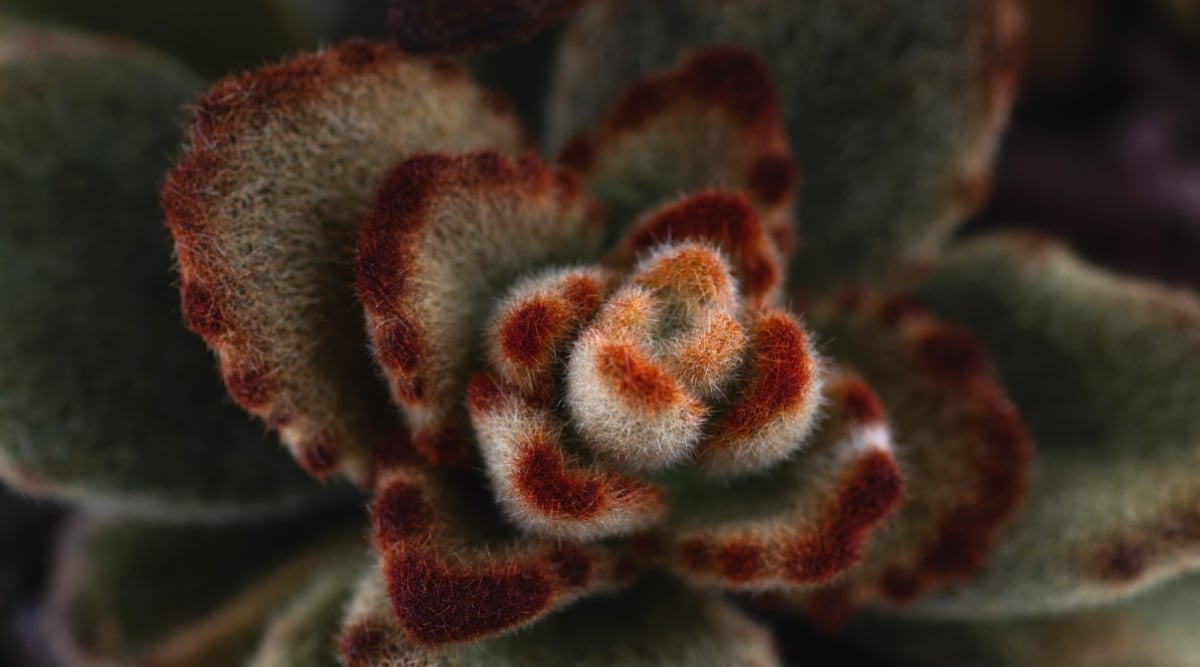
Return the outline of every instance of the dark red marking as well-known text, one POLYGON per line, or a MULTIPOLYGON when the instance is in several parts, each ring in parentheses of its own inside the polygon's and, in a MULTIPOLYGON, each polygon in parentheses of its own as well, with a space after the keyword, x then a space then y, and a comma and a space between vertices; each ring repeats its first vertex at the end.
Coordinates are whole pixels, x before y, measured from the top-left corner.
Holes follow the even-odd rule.
POLYGON ((506 315, 499 324, 497 333, 502 351, 507 359, 520 365, 529 366, 540 362, 553 348, 559 335, 569 323, 560 303, 553 299, 543 297, 530 299, 506 315))
POLYGON ((398 49, 381 43, 362 40, 352 40, 323 51, 298 57, 281 64, 262 68, 248 73, 221 79, 197 104, 193 134, 193 143, 221 138, 231 131, 231 125, 267 116, 274 112, 302 102, 319 94, 330 84, 348 76, 361 74, 405 57, 398 49))
POLYGON ((856 463, 838 484, 832 504, 825 512, 819 528, 813 536, 793 545, 786 557, 786 576, 796 583, 817 583, 825 581, 853 565, 859 560, 867 539, 873 531, 903 500, 904 486, 900 472, 893 458, 885 452, 873 452, 856 463))
POLYGON ((858 378, 852 378, 839 384, 838 407, 848 422, 855 425, 872 424, 880 424, 884 422, 886 417, 883 405, 877 394, 862 380, 858 378))
POLYGON ((565 544, 558 547, 550 553, 547 560, 552 564, 561 584, 570 589, 580 589, 586 587, 591 579, 592 567, 591 561, 586 552, 580 547, 576 545, 565 544))
POLYGON ((784 313, 765 314, 753 327, 751 332, 749 378, 744 390, 731 406, 725 417, 716 428, 718 442, 743 440, 750 437, 767 423, 777 419, 780 413, 795 409, 802 401, 815 374, 815 364, 803 331, 784 313))
POLYGON ((751 52, 737 47, 718 47, 696 54, 673 71, 661 76, 646 77, 629 88, 618 102, 605 124, 604 130, 615 131, 639 127, 677 105, 694 104, 696 99, 725 111, 739 124, 750 126, 761 124, 778 125, 778 97, 768 70, 759 58, 751 52))
POLYGON ((425 498, 424 492, 420 486, 406 481, 394 481, 387 485, 377 496, 373 503, 371 511, 374 537, 381 553, 386 553, 388 546, 406 539, 426 537, 433 533, 435 526, 435 510, 425 498))
POLYGON ((794 198, 800 179, 800 173, 793 159, 788 154, 772 153, 758 158, 751 167, 747 180, 747 185, 750 192, 757 200, 768 206, 780 205, 794 198))
POLYGON ((299 464, 308 472, 317 477, 322 478, 334 472, 341 459, 341 449, 333 439, 323 435, 319 435, 310 440, 303 441, 297 448, 296 456, 299 464))
POLYGON ((450 465, 469 460, 471 436, 465 433, 458 427, 449 424, 427 429, 416 432, 413 441, 414 447, 426 461, 434 465, 450 465))
POLYGON ((241 406, 249 411, 254 411, 268 403, 274 393, 274 389, 269 371, 263 368, 235 368, 225 373, 223 378, 230 396, 241 406))
POLYGON ((185 321, 190 330, 206 339, 216 337, 224 333, 228 327, 227 318, 215 294, 206 286, 198 281, 184 280, 181 286, 182 309, 185 321))
POLYGON ((475 640, 532 619, 552 604, 555 592, 554 577, 541 567, 515 564, 496 568, 485 564, 475 571, 448 567, 430 554, 405 553, 387 561, 384 566, 389 595, 396 617, 408 638, 416 644, 430 646, 475 640))
POLYGON ((559 450, 544 441, 540 433, 536 439, 525 447, 516 463, 516 472, 513 479, 514 488, 529 504, 549 516, 582 520, 590 518, 603 511, 608 504, 607 494, 600 481, 579 475, 568 470, 559 450))
POLYGON ((772 253, 772 241, 764 229, 752 205, 743 195, 719 191, 710 191, 692 195, 662 207, 630 233, 621 250, 623 256, 631 258, 664 242, 705 241, 715 244, 729 256, 742 283, 743 291, 752 296, 762 296, 780 283, 782 271, 772 253))
POLYGON ((765 559, 763 549, 760 545, 747 541, 743 542, 731 541, 719 547, 716 554, 716 560, 721 575, 726 579, 734 583, 744 583, 754 580, 763 574, 765 559))
POLYGON ((468 386, 468 404, 472 412, 485 415, 492 412, 502 405, 508 393, 491 373, 482 372, 473 376, 468 386))
POLYGON ((696 573, 705 573, 711 571, 714 566, 714 549, 707 539, 698 537, 685 540, 680 547, 680 563, 686 569, 696 573))
POLYGON ((917 342, 918 353, 923 364, 939 378, 954 383, 964 383, 989 375, 989 364, 983 348, 967 330, 958 327, 936 326, 922 332, 917 342))
POLYGON ((662 368, 647 359, 630 345, 616 343, 606 345, 596 352, 596 362, 598 371, 622 399, 639 408, 655 413, 677 404, 681 399, 679 388, 670 374, 662 368))

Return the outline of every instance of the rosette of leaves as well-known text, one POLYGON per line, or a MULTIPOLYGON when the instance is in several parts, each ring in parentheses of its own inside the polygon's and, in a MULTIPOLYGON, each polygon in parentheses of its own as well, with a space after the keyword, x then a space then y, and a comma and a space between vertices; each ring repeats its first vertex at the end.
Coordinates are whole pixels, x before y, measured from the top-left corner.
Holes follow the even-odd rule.
MULTIPOLYGON (((77 662, 161 665, 778 664, 770 634, 731 603, 733 595, 764 595, 833 626, 857 610, 918 620, 878 622, 970 636, 961 621, 1068 611, 1129 595, 1191 568, 1197 552, 1186 527, 1200 489, 1180 462, 1196 439, 1186 397, 1196 382, 1196 299, 1103 274, 1043 241, 1005 235, 946 246, 944 236, 977 202, 1012 90, 1020 20, 1009 2, 978 1, 911 8, 885 3, 860 16, 829 1, 731 16, 723 3, 593 4, 563 38, 550 141, 565 145, 558 162, 537 156, 503 100, 473 84, 459 66, 357 41, 221 80, 194 103, 184 149, 161 191, 175 250, 183 319, 214 351, 229 397, 271 430, 314 478, 350 480, 370 500, 367 520, 317 484, 273 482, 291 470, 268 445, 238 440, 172 379, 122 411, 62 397, 27 380, 72 367, 31 301, 5 315, 5 423, 1 471, 33 490, 108 502, 110 512, 82 519, 66 540, 51 607, 62 644, 77 662), (81 424, 149 424, 176 409, 196 447, 176 447, 169 428, 111 442, 88 450, 118 462, 159 460, 194 471, 190 487, 150 465, 85 464, 45 412, 81 424), (629 85, 593 114, 593 92, 619 79, 629 85), (624 42, 678 20, 682 29, 624 42), (121 488, 139 489, 139 503, 124 503, 121 488), (1043 452, 1031 467, 1031 433, 1043 452)), ((47 86, 15 128, 50 125, 4 166, 31 184, 3 191, 30 210, 4 238, 6 292, 49 271, 27 247, 56 252, 65 235, 80 247, 57 262, 63 295, 91 286, 113 296, 92 319, 135 333, 173 309, 129 297, 172 282, 91 268, 128 240, 105 233, 125 209, 99 204, 60 211, 58 162, 144 195, 122 166, 164 154, 128 141, 129 133, 173 127, 180 94, 134 118, 116 100, 142 110, 172 65, 121 75, 144 52, 55 34, 6 39, 0 93, 47 86), (74 139, 75 117, 108 125, 74 139), (60 159, 78 147, 96 151, 85 160, 60 159)), ((133 344, 126 365, 83 377, 120 379, 162 368, 168 358, 133 344)), ((67 343, 89 341, 86 325, 49 328, 67 343)), ((169 260, 167 254, 135 253, 117 267, 169 260)), ((984 637, 1009 636, 1008 625, 982 624, 984 637)), ((161 239, 156 219, 137 238, 161 239)))

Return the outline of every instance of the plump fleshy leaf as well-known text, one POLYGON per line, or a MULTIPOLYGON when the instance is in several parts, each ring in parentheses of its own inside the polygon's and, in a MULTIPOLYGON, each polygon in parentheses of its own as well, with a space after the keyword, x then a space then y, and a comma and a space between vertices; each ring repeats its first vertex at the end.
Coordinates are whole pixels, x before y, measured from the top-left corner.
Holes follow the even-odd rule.
POLYGON ((1200 565, 1200 486, 1194 471, 1200 462, 1200 422, 1196 418, 1196 399, 1200 392, 1200 301, 1193 292, 1169 290, 1150 283, 1120 278, 1083 264, 1055 242, 1029 235, 1001 235, 964 242, 939 263, 918 293, 941 315, 976 330, 990 348, 1001 377, 1029 425, 1040 450, 1027 507, 1002 537, 986 569, 975 580, 926 601, 929 612, 982 616, 1066 609, 1124 595, 1200 565))
POLYGON ((659 578, 646 579, 627 592, 590 599, 518 633, 473 644, 438 650, 414 646, 406 641, 387 612, 385 595, 378 579, 365 578, 352 605, 340 643, 345 667, 523 667, 535 665, 662 667, 682 665, 701 667, 767 667, 780 664, 770 634, 720 598, 659 578))
POLYGON ((472 641, 509 632, 589 593, 626 584, 633 572, 615 545, 562 542, 551 539, 515 538, 494 510, 493 502, 481 480, 457 471, 436 472, 397 468, 383 475, 372 509, 373 539, 392 612, 410 643, 427 647, 472 641))
POLYGON ((387 46, 351 41, 334 48, 219 82, 197 105, 186 152, 164 186, 163 203, 176 243, 184 308, 189 325, 218 353, 227 387, 235 400, 278 432, 305 468, 321 476, 340 470, 360 480, 367 478, 371 453, 387 457, 387 441, 394 427, 384 390, 369 359, 353 290, 354 236, 388 167, 411 153, 426 149, 465 150, 480 146, 514 149, 519 133, 505 107, 470 83, 463 71, 453 65, 414 60, 387 46))
POLYGON ((360 515, 356 512, 339 510, 265 522, 241 522, 198 526, 116 518, 80 517, 65 536, 53 578, 49 618, 57 635, 54 646, 70 664, 132 664, 176 667, 242 663, 255 647, 269 618, 324 570, 355 559, 366 563, 365 549, 357 530, 345 530, 360 515))
POLYGON ((247 663, 251 667, 336 667, 341 664, 338 656, 337 643, 344 614, 358 581, 370 563, 362 546, 352 548, 348 545, 341 559, 331 559, 326 567, 312 574, 310 582, 297 586, 299 593, 267 621, 257 648, 247 663))
POLYGON ((417 450, 433 463, 465 459, 469 442, 462 408, 465 388, 478 357, 487 318, 504 291, 521 275, 545 266, 567 265, 596 257, 602 220, 598 207, 582 190, 577 177, 565 170, 548 167, 532 154, 511 159, 489 150, 455 156, 424 154, 407 159, 388 173, 358 238, 357 289, 366 309, 368 326, 376 358, 388 377, 394 399, 405 408, 417 450))
POLYGON ((895 455, 905 475, 906 503, 872 542, 861 566, 838 584, 809 601, 819 618, 830 621, 859 602, 878 599, 903 604, 938 586, 970 577, 983 565, 1000 529, 1018 506, 1026 486, 1032 446, 1020 417, 994 378, 985 351, 967 331, 936 320, 911 300, 851 290, 835 300, 806 311, 827 354, 855 369, 879 395, 890 424, 895 455))
POLYGON ((903 0, 874 1, 869 7, 837 0, 801 2, 698 0, 598 0, 583 8, 564 36, 549 109, 549 145, 560 147, 575 133, 595 125, 616 95, 639 75, 677 62, 684 54, 707 45, 737 43, 765 57, 778 84, 786 126, 793 150, 804 169, 804 190, 797 207, 803 242, 792 271, 802 289, 815 290, 839 283, 882 278, 900 262, 927 255, 988 193, 990 155, 998 132, 1006 117, 1022 52, 1020 10, 1016 0, 945 0, 917 5, 903 0))
POLYGON ((183 330, 170 267, 170 241, 162 228, 156 193, 177 136, 183 105, 199 87, 195 76, 164 57, 121 42, 0 23, 0 476, 19 489, 143 513, 182 515, 238 514, 300 503, 321 493, 321 486, 309 480, 267 442, 259 428, 228 404, 203 346, 183 330))
POLYGON ((696 54, 666 73, 647 76, 629 86, 599 123, 574 136, 562 151, 563 161, 584 173, 589 187, 607 207, 610 219, 608 241, 618 239, 642 214, 680 196, 715 186, 745 192, 762 215, 765 225, 781 250, 790 250, 795 240, 791 209, 799 176, 789 152, 777 91, 765 64, 752 52, 726 46, 696 54))
POLYGON ((287 52, 316 46, 320 30, 315 14, 306 4, 284 0, 209 0, 205 2, 161 3, 154 0, 107 0, 103 2, 88 0, 2 0, 0 11, 34 20, 71 26, 92 32, 123 36, 166 51, 207 72, 220 73, 234 68, 258 65, 264 59, 277 57, 287 52))
POLYGON ((1195 667, 1200 664, 1200 639, 1196 619, 1200 617, 1200 578, 1193 575, 1112 605, 1076 610, 1068 614, 994 621, 922 621, 876 617, 864 618, 847 628, 851 636, 862 639, 862 645, 881 657, 906 660, 928 667, 1089 667, 1195 667))
POLYGON ((472 51, 514 40, 526 38, 567 15, 585 0, 390 0, 387 17, 388 31, 406 52, 417 54, 451 54, 472 51))
POLYGON ((726 480, 703 479, 695 475, 677 472, 664 478, 670 512, 661 530, 663 541, 658 547, 661 561, 686 577, 701 583, 740 589, 782 589, 794 591, 829 582, 835 576, 856 565, 873 533, 904 499, 903 481, 892 451, 890 434, 878 396, 859 378, 845 371, 834 371, 825 384, 823 401, 827 409, 816 434, 804 449, 765 473, 726 480))

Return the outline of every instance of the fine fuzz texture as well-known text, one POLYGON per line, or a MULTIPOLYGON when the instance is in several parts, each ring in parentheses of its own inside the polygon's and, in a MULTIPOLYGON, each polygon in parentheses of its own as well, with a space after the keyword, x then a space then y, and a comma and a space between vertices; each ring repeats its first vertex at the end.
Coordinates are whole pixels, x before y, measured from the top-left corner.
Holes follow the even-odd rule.
POLYGON ((628 580, 633 571, 623 565, 613 545, 583 545, 546 539, 515 539, 491 510, 490 500, 477 480, 454 473, 395 469, 382 478, 372 507, 373 539, 392 612, 409 643, 428 646, 474 641, 510 631, 527 624, 585 594, 615 586, 628 580))
POLYGON ((1023 498, 1033 446, 1020 417, 997 382, 983 349, 967 331, 938 321, 912 300, 854 291, 808 311, 827 353, 853 367, 877 391, 889 414, 895 455, 906 477, 907 498, 903 509, 881 530, 864 557, 864 563, 839 584, 809 602, 817 616, 832 620, 865 600, 881 600, 905 606, 929 590, 973 576, 985 563, 991 548, 1023 498))
POLYGON ((304 502, 322 491, 266 444, 260 430, 229 404, 212 372, 209 354, 182 330, 169 259, 170 240, 163 230, 155 196, 178 132, 182 104, 197 91, 198 80, 183 68, 158 55, 124 43, 0 23, 0 478, 19 489, 143 514, 210 517, 258 512, 304 502))
POLYGON ((332 49, 220 82, 197 104, 187 150, 163 188, 163 204, 176 244, 184 308, 189 326, 217 352, 227 387, 237 402, 277 431, 303 466, 320 477, 341 471, 360 481, 368 476, 372 456, 388 456, 387 443, 395 427, 383 391, 367 358, 360 321, 353 312, 353 238, 388 167, 408 154, 425 149, 462 150, 485 144, 511 150, 517 143, 517 131, 506 110, 468 81, 464 72, 452 65, 415 61, 386 46, 350 41, 332 49))
POLYGON ((686 589, 676 583, 657 578, 644 579, 628 592, 594 598, 549 618, 537 626, 515 634, 439 652, 406 643, 398 631, 379 592, 379 583, 368 578, 362 582, 350 609, 340 643, 343 663, 346 667, 523 667, 531 665, 560 664, 584 667, 618 665, 638 667, 662 667, 681 665, 701 667, 772 667, 780 664, 769 633, 717 596, 686 589))
MULTIPOLYGON (((786 127, 794 152, 806 164, 804 192, 797 208, 805 242, 791 271, 799 288, 810 292, 838 284, 881 279, 898 264, 931 254, 963 217, 984 201, 989 189, 989 162, 995 138, 1006 118, 1023 52, 1020 8, 1016 0, 943 0, 916 5, 905 0, 885 0, 863 5, 834 0, 800 2, 701 0, 597 0, 582 9, 564 36, 548 109, 549 145, 556 148, 601 119, 608 102, 640 75, 676 62, 693 49, 732 42, 761 52, 778 84, 786 127)), ((697 146, 721 145, 695 140, 697 146)))
POLYGON ((1200 462, 1200 425, 1196 418, 1195 398, 1200 390, 1200 300, 1192 293, 1119 278, 1083 264, 1055 242, 1036 236, 1004 235, 965 242, 940 262, 918 293, 942 315, 978 330, 993 354, 1003 380, 1026 417, 1040 448, 1027 507, 1000 541, 986 569, 969 584, 948 591, 920 605, 930 613, 983 616, 1065 610, 1128 595, 1156 582, 1200 566, 1200 488, 1194 471, 1200 462))
POLYGON ((418 450, 432 463, 464 459, 470 436, 463 431, 462 396, 474 362, 480 354, 479 337, 491 304, 523 273, 543 265, 570 264, 596 255, 601 219, 575 177, 567 171, 547 167, 533 154, 511 159, 489 150, 458 156, 419 154, 397 165, 386 177, 359 235, 356 271, 358 292, 367 312, 367 323, 377 360, 389 378, 393 399, 405 408, 418 450))
POLYGON ((738 189, 748 193, 782 250, 790 250, 794 242, 791 209, 799 178, 798 170, 791 158, 774 82, 759 58, 747 50, 730 47, 701 52, 665 74, 645 77, 629 88, 592 131, 576 134, 562 150, 562 160, 584 173, 590 188, 609 210, 611 241, 633 224, 639 214, 686 193, 712 187, 738 189))
POLYGON ((670 496, 672 534, 662 549, 667 565, 693 581, 738 589, 802 589, 825 583, 858 562, 872 532, 897 508, 903 497, 903 481, 892 451, 891 437, 879 398, 859 377, 839 370, 825 383, 825 402, 830 407, 815 439, 802 454, 771 469, 769 473, 732 479, 718 495, 705 481, 680 473, 663 479, 670 496))

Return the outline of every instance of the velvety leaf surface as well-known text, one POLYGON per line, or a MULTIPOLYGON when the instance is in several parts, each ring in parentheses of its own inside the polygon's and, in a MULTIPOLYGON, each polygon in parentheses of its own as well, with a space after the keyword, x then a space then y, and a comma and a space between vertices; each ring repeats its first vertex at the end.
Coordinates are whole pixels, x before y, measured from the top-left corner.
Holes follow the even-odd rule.
POLYGON ((878 394, 891 429, 894 454, 905 477, 906 502, 871 543, 860 568, 808 601, 816 618, 830 623, 862 601, 881 600, 902 606, 947 583, 970 579, 985 562, 999 532, 1020 504, 1026 487, 1032 447, 1020 416, 993 375, 985 350, 966 330, 941 322, 908 298, 887 298, 861 291, 848 291, 835 301, 806 310, 826 354, 854 368, 878 394))
POLYGON ((475 87, 460 68, 447 63, 415 60, 381 44, 354 41, 217 83, 196 106, 186 152, 164 185, 163 204, 176 243, 183 301, 188 323, 218 354, 226 384, 234 399, 278 432, 303 466, 318 476, 340 471, 362 482, 369 476, 372 457, 388 458, 396 426, 385 392, 370 359, 353 288, 354 237, 388 168, 413 152, 434 148, 455 151, 481 146, 513 149, 519 132, 502 102, 475 87))
POLYGON ((920 296, 945 318, 970 326, 987 343, 1006 387, 1027 420, 1040 451, 1026 508, 1002 537, 986 569, 974 581, 930 600, 926 608, 931 612, 983 616, 1068 609, 1122 596, 1200 565, 1200 487, 1194 471, 1200 460, 1200 423, 1196 418, 1196 399, 1200 385, 1200 301, 1192 291, 1164 289, 1152 283, 1122 279, 1082 263, 1057 244, 1042 237, 1014 234, 985 237, 962 243, 938 265, 920 289, 920 296))
POLYGON ((646 579, 627 592, 593 598, 553 616, 527 630, 501 638, 440 650, 418 648, 407 643, 387 612, 379 581, 365 578, 350 609, 341 645, 345 667, 509 667, 562 664, 582 667, 617 665, 640 667, 691 665, 698 667, 765 667, 780 664, 769 634, 720 598, 659 578, 646 579))
POLYGON ((166 58, 121 42, 0 23, 0 416, 0 476, 22 490, 148 514, 213 515, 253 512, 300 503, 323 492, 320 485, 308 480, 228 400, 214 375, 211 358, 183 328, 170 265, 170 240, 162 228, 156 194, 177 137, 183 105, 198 88, 196 77, 166 58))
POLYGON ((900 262, 928 255, 965 215, 981 204, 989 189, 989 161, 996 136, 1006 117, 1022 52, 1020 11, 1015 0, 951 0, 917 5, 901 0, 876 1, 866 6, 832 0, 797 2, 702 0, 647 2, 636 0, 601 0, 584 7, 564 36, 549 108, 548 144, 555 149, 596 123, 617 93, 642 74, 672 64, 699 47, 734 42, 762 54, 778 82, 789 139, 805 176, 798 209, 803 245, 792 270, 800 288, 812 291, 836 284, 883 277, 900 262))

